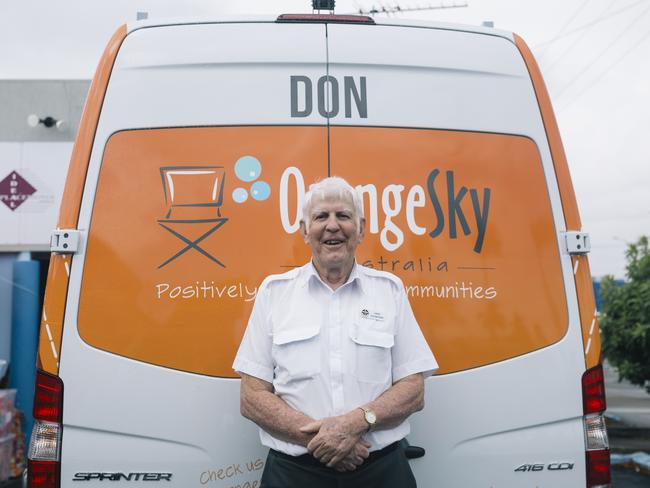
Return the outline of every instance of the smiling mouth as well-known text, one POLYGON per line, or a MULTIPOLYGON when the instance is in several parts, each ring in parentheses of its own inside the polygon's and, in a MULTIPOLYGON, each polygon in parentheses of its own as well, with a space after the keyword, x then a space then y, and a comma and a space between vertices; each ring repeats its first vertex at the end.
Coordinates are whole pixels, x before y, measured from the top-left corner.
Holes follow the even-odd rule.
POLYGON ((342 240, 330 239, 332 240, 328 240, 324 241, 324 244, 328 246, 337 246, 343 243, 343 241, 342 240))

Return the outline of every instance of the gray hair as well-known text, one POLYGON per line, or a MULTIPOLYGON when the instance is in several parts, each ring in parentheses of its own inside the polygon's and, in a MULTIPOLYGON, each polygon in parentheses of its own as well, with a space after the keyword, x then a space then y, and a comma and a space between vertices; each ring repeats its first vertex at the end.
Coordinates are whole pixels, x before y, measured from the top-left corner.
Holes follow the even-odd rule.
POLYGON ((363 207, 361 198, 357 190, 341 177, 333 176, 324 179, 310 185, 309 189, 304 197, 302 212, 302 219, 305 223, 306 230, 309 229, 311 218, 311 213, 314 197, 325 199, 334 197, 340 200, 351 200, 353 204, 356 224, 358 230, 360 229, 363 216, 363 207))

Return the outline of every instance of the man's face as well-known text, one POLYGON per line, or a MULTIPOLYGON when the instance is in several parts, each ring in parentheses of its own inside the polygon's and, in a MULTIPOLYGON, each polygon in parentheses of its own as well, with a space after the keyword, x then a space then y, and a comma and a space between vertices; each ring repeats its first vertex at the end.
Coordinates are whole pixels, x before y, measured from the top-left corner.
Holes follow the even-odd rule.
POLYGON ((329 198, 317 198, 312 204, 309 229, 307 230, 304 222, 301 223, 301 228, 305 242, 311 246, 314 260, 325 268, 337 268, 349 264, 353 261, 356 248, 363 238, 364 219, 357 229, 357 219, 351 199, 329 198))

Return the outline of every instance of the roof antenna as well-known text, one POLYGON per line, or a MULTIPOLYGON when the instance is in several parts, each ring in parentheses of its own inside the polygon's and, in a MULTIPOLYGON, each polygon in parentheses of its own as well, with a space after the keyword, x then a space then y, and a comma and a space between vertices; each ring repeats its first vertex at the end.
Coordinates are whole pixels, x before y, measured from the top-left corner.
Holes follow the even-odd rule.
POLYGON ((326 10, 330 11, 330 13, 334 14, 335 4, 335 0, 312 0, 312 5, 313 11, 317 11, 326 10))
POLYGON ((389 16, 396 13, 421 11, 458 8, 468 7, 468 3, 458 3, 454 0, 454 4, 448 4, 443 2, 437 5, 430 5, 410 7, 404 7, 399 5, 389 6, 387 7, 381 4, 378 8, 374 6, 369 9, 358 8, 357 13, 361 15, 368 15, 372 16, 378 14, 385 14, 389 16))

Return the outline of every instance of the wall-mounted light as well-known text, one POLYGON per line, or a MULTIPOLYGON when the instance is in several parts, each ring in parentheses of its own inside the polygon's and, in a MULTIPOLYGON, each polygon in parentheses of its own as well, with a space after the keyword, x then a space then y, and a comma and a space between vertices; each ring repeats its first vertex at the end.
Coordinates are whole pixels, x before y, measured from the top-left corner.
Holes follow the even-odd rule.
POLYGON ((30 114, 27 118, 27 123, 30 127, 34 128, 41 124, 47 128, 57 127, 55 128, 60 131, 65 131, 68 126, 67 122, 63 120, 58 120, 50 116, 42 118, 35 114, 30 114))

